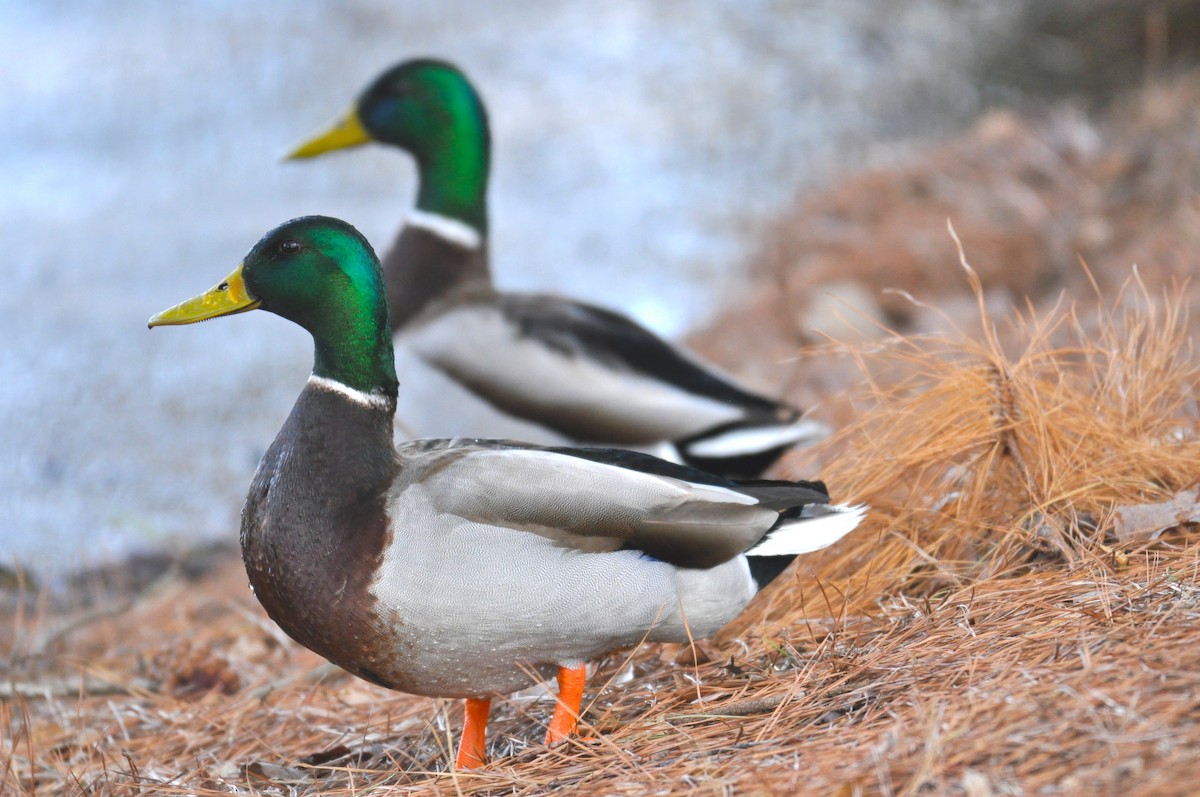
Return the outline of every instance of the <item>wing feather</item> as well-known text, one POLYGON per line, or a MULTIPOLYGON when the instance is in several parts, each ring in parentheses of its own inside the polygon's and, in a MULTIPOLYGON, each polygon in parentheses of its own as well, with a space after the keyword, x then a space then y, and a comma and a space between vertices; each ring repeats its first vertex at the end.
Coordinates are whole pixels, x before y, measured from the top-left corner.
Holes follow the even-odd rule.
POLYGON ((410 460, 416 471, 410 477, 419 483, 437 511, 480 523, 541 534, 581 550, 596 550, 598 541, 610 540, 610 546, 634 548, 680 567, 710 567, 733 558, 758 542, 778 522, 779 512, 760 503, 759 499, 738 490, 736 484, 703 483, 681 478, 689 469, 671 465, 673 476, 627 466, 625 452, 615 452, 606 462, 602 449, 589 449, 587 457, 572 455, 569 451, 489 441, 454 442, 437 451, 426 442, 426 450, 410 460))

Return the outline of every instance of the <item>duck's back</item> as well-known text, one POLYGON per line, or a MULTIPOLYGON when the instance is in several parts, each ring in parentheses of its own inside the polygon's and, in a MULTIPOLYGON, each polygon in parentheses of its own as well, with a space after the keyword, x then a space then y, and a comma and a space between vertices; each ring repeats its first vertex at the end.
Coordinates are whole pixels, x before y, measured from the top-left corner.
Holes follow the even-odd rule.
POLYGON ((547 295, 464 292, 408 329, 404 339, 417 355, 504 412, 534 421, 575 440, 639 446, 689 438, 711 428, 758 419, 767 424, 794 419, 795 410, 742 390, 622 316, 600 308, 547 295))

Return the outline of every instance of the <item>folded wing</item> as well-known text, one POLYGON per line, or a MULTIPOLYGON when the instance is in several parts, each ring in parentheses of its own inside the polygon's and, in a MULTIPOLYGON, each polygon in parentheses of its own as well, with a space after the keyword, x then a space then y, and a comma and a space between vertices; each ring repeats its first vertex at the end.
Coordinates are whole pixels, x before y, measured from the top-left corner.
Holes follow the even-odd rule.
POLYGON ((759 482, 743 485, 644 455, 609 449, 554 449, 507 442, 463 441, 422 441, 403 450, 414 483, 419 483, 437 511, 481 523, 538 534, 586 552, 632 548, 680 567, 710 568, 753 548, 780 520, 781 513, 790 514, 802 505, 829 501, 820 483, 759 482))

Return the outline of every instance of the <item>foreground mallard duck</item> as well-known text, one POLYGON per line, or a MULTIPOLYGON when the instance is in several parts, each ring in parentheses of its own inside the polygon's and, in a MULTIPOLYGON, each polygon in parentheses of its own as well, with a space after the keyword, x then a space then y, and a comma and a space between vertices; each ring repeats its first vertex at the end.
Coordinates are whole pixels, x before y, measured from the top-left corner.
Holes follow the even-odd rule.
POLYGON ((305 217, 286 223, 263 237, 230 276, 210 291, 150 318, 150 326, 192 323, 261 307, 308 329, 316 345, 313 373, 254 476, 242 515, 241 544, 250 583, 268 614, 294 639, 368 681, 405 692, 467 699, 466 719, 456 765, 465 768, 483 763, 489 700, 529 686, 531 673, 558 677, 560 693, 546 742, 559 741, 574 730, 581 705, 586 660, 645 639, 681 642, 711 634, 739 613, 757 590, 797 554, 827 546, 857 526, 862 508, 831 505, 821 482, 757 481, 738 483, 642 454, 619 450, 552 448, 514 442, 470 439, 421 440, 393 447, 397 381, 380 265, 367 241, 350 224, 326 217, 305 217))
POLYGON ((443 62, 423 59, 404 62, 375 79, 336 125, 292 151, 289 158, 306 158, 375 141, 403 148, 415 158, 420 176, 417 202, 383 264, 393 327, 418 357, 505 413, 547 427, 575 441, 647 448, 671 444, 684 462, 729 476, 757 476, 791 446, 817 440, 828 432, 822 424, 803 419, 797 409, 743 389, 619 313, 550 295, 501 293, 493 288, 489 271, 487 189, 490 144, 486 112, 476 91, 458 68, 443 62))

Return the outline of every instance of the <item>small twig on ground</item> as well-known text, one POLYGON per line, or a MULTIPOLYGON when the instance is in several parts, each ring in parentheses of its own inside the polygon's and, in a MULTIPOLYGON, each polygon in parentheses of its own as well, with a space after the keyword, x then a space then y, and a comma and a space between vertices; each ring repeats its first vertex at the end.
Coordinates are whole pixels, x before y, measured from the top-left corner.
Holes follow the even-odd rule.
POLYGON ((28 699, 46 699, 76 697, 81 695, 88 696, 122 695, 142 691, 153 691, 153 685, 145 679, 134 679, 127 683, 120 683, 91 677, 81 680, 66 678, 56 678, 33 681, 16 681, 0 682, 0 699, 11 699, 17 696, 28 699))
POLYGON ((713 712, 681 713, 668 715, 664 718, 670 722, 695 719, 705 719, 747 716, 771 712, 779 706, 792 695, 776 695, 767 697, 747 700, 726 704, 715 708, 713 712))

